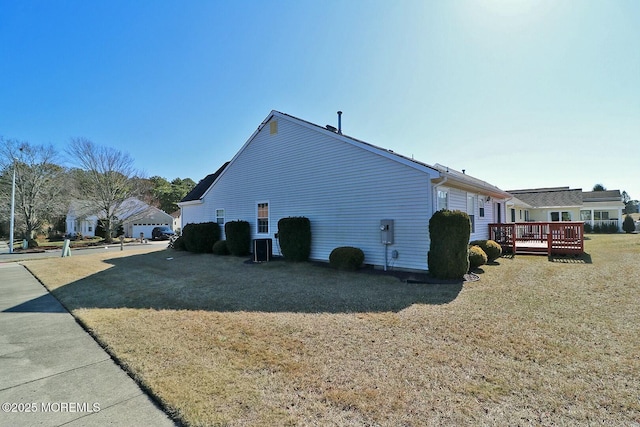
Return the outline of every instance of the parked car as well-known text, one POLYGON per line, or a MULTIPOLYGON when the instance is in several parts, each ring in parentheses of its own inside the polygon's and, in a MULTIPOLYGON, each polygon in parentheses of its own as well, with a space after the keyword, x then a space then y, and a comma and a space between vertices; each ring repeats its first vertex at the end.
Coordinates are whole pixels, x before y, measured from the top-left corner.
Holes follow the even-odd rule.
POLYGON ((152 240, 169 240, 171 237, 175 235, 174 231, 169 228, 170 227, 164 226, 160 226, 162 227, 155 227, 153 228, 151 236, 152 240))

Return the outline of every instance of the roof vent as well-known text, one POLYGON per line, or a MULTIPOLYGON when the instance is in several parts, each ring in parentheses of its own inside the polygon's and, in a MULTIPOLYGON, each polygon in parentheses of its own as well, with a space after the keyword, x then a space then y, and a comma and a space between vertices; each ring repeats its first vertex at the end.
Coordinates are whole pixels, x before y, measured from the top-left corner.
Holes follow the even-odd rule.
POLYGON ((333 126, 329 125, 326 125, 326 129, 327 129, 333 132, 337 132, 337 128, 333 126))
POLYGON ((341 121, 342 111, 339 111, 337 112, 338 116, 338 130, 337 130, 339 134, 342 134, 341 125, 341 121))

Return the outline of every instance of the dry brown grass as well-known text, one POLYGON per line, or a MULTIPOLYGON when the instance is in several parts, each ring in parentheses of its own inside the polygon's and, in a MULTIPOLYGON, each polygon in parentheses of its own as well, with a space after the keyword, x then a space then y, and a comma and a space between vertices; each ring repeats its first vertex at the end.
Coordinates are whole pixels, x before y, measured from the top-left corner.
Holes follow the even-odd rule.
POLYGON ((35 261, 25 263, 103 343, 139 381, 148 387, 178 419, 189 425, 469 425, 637 425, 640 421, 640 332, 638 260, 640 255, 640 235, 594 235, 586 243, 587 263, 570 259, 549 260, 545 257, 525 256, 499 260, 500 265, 485 266, 480 281, 461 285, 405 284, 392 277, 340 272, 307 264, 274 263, 248 266, 239 259, 163 251, 117 259, 108 254, 35 261))

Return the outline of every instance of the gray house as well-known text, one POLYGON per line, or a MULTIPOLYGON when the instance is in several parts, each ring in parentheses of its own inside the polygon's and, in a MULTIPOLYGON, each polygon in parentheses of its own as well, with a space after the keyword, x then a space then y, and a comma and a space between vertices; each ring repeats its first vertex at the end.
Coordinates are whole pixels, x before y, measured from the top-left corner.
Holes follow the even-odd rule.
POLYGON ((430 165, 343 134, 339 126, 320 126, 278 111, 272 111, 230 161, 205 178, 179 204, 182 211, 182 224, 215 221, 222 225, 230 220, 245 220, 251 224, 253 239, 272 239, 274 252, 278 254, 277 223, 283 217, 304 216, 310 219, 312 228, 311 259, 326 261, 334 248, 341 246, 354 246, 364 250, 366 264, 407 269, 426 270, 429 245, 429 221, 433 213, 440 209, 463 210, 471 216, 473 224, 472 239, 488 238, 488 224, 505 219, 505 201, 512 196, 493 185, 442 165, 430 165), (380 231, 383 224, 391 224, 391 236, 380 231), (383 244, 383 237, 390 240, 383 244))

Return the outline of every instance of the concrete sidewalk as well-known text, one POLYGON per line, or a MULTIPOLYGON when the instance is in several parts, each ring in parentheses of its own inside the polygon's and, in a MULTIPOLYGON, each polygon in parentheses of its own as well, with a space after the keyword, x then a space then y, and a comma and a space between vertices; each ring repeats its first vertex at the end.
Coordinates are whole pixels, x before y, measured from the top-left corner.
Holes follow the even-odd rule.
POLYGON ((27 426, 39 425, 44 426, 101 426, 105 425, 140 426, 175 426, 167 416, 109 356, 42 285, 22 266, 16 263, 0 263, 0 406, 0 425, 27 426))

